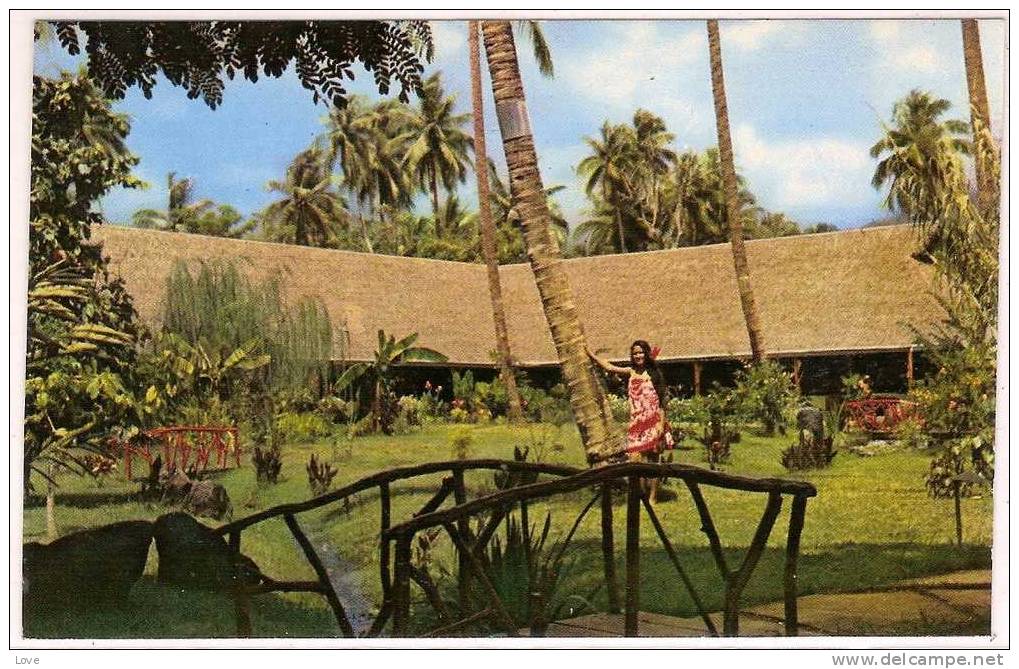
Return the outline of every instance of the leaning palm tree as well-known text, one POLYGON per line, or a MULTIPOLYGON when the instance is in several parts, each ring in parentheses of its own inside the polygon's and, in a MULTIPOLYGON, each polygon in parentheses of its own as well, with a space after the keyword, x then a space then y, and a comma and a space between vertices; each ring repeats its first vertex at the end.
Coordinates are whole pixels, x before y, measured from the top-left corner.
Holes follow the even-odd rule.
POLYGON ((166 210, 142 209, 135 212, 132 218, 132 223, 135 227, 171 231, 190 231, 198 227, 196 221, 213 206, 212 200, 194 200, 194 180, 189 178, 175 180, 176 172, 170 172, 167 177, 168 203, 166 210))
POLYGON ((614 425, 602 382, 586 352, 587 344, 557 242, 550 229, 550 214, 541 179, 529 124, 511 24, 505 21, 484 21, 481 26, 506 160, 509 171, 512 196, 524 229, 527 250, 538 291, 562 368, 582 442, 590 462, 598 462, 624 451, 621 435, 614 425))
POLYGON ((280 194, 281 198, 267 207, 261 215, 265 236, 271 240, 309 246, 326 246, 334 240, 336 224, 349 217, 342 196, 334 189, 332 179, 327 166, 325 152, 314 146, 297 155, 287 170, 286 177, 283 181, 271 181, 266 185, 269 191, 280 194))
POLYGON ((419 92, 419 105, 414 109, 406 109, 405 131, 393 141, 407 146, 403 159, 404 168, 413 175, 422 191, 430 193, 433 213, 437 214, 439 210, 439 185, 448 192, 453 191, 457 184, 465 182, 467 170, 471 163, 469 153, 472 149, 472 139, 461 127, 467 122, 469 114, 455 114, 455 97, 446 95, 441 82, 440 74, 436 73, 427 79, 419 92))
MULTIPOLYGON (((512 421, 519 421, 522 417, 521 399, 516 385, 505 313, 502 301, 501 285, 498 267, 498 246, 491 208, 491 199, 488 178, 488 164, 485 137, 480 63, 479 26, 478 21, 469 21, 468 25, 469 53, 472 93, 472 107, 475 163, 478 192, 481 241, 481 249, 486 266, 490 297, 492 304, 500 375, 507 390, 508 404, 508 418, 512 421)), ((522 21, 517 23, 529 34, 540 73, 546 76, 552 76, 554 72, 550 50, 538 21, 522 21)))
POLYGON ((730 239, 739 294, 749 339, 753 361, 760 362, 765 357, 765 347, 761 323, 754 295, 744 243, 741 214, 738 196, 738 185, 733 156, 723 73, 720 40, 717 20, 708 20, 707 25, 712 87, 716 120, 716 126, 726 205, 726 217, 730 230, 730 239))

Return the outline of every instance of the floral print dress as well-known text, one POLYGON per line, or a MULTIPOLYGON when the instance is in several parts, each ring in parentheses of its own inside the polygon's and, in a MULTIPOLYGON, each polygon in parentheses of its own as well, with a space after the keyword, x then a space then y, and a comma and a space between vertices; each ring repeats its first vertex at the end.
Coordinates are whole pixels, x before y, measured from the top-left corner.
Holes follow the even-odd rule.
POLYGON ((652 453, 660 450, 661 442, 664 437, 665 422, 658 395, 653 383, 646 371, 641 373, 631 370, 628 383, 628 394, 630 410, 630 421, 627 433, 627 453, 634 454, 652 453))

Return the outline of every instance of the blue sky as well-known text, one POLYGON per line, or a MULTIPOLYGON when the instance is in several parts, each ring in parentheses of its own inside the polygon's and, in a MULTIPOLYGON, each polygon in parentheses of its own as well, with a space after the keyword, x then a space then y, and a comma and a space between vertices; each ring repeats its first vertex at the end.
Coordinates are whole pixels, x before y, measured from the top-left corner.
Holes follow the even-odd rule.
MULTIPOLYGON (((721 21, 723 56, 736 162, 763 207, 788 214, 802 223, 830 222, 846 229, 886 215, 880 206, 882 195, 869 186, 875 163, 868 153, 895 101, 913 88, 927 89, 953 103, 953 117, 969 119, 959 20, 809 21, 721 21)), ((676 136, 675 147, 701 150, 716 143, 704 21, 547 21, 544 25, 557 70, 554 80, 539 75, 526 41, 517 40, 528 103, 544 183, 567 186, 557 197, 571 226, 582 220, 587 203, 575 166, 586 154, 584 136, 596 136, 603 121, 623 122, 640 106, 661 115, 676 136)), ((165 207, 167 172, 195 178, 197 196, 232 205, 247 215, 273 201, 263 184, 282 175, 290 159, 321 133, 325 106, 315 104, 290 71, 283 78, 228 82, 223 105, 214 111, 162 80, 148 101, 135 89, 114 107, 132 118, 128 145, 142 160, 135 173, 152 185, 144 191, 114 191, 101 203, 108 220, 124 223, 138 207, 165 207)), ((465 22, 435 21, 433 27, 437 55, 425 72, 442 71, 447 91, 456 95, 462 112, 470 111, 465 22)), ((979 22, 993 129, 1000 130, 1004 79, 1004 21, 979 22)), ((35 54, 36 71, 52 74, 58 68, 74 69, 77 61, 52 44, 35 54)), ((501 144, 490 99, 485 101, 489 152, 501 164, 501 144)), ((359 76, 350 91, 377 97, 367 76, 359 76)), ((464 200, 476 203, 472 176, 460 190, 464 200)))

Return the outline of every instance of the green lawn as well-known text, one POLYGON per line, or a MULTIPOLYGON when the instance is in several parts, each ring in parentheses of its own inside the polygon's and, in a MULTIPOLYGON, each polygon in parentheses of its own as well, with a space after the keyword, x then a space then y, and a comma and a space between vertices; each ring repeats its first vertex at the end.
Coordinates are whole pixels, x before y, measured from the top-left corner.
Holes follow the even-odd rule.
MULTIPOLYGON (((889 583, 901 579, 990 566, 992 507, 991 495, 963 501, 966 546, 954 547, 953 503, 927 497, 922 480, 930 458, 921 452, 899 451, 866 458, 840 452, 829 470, 794 475, 815 483, 819 495, 808 504, 799 570, 800 594, 842 591, 889 583)), ((276 486, 256 487, 251 465, 218 475, 233 500, 235 518, 281 503, 310 497, 304 467, 311 452, 332 459, 339 472, 333 484, 338 486, 387 468, 451 458, 449 440, 455 426, 433 425, 404 436, 359 438, 352 442, 289 445, 284 452, 283 480, 276 486)), ((233 603, 222 595, 178 591, 156 583, 154 547, 144 579, 138 584, 124 613, 26 621, 26 635, 40 637, 217 637, 234 635, 233 603)), ((349 512, 333 506, 302 515, 301 522, 316 543, 335 546, 344 569, 372 601, 378 602, 378 494, 369 491, 353 501, 349 512)), ((168 511, 159 505, 131 501, 135 487, 114 476, 100 489, 91 481, 70 478, 62 482, 56 515, 62 533, 125 519, 152 519, 168 511)), ((685 488, 673 484, 674 499, 660 502, 656 510, 709 609, 722 608, 721 584, 685 488)), ((291 593, 256 597, 253 613, 254 633, 261 636, 316 637, 337 635, 336 625, 322 597, 291 593)), ((642 522, 642 610, 690 617, 695 611, 649 522, 642 522)), ((267 574, 280 579, 312 579, 313 573, 281 520, 271 520, 243 532, 242 548, 267 574)), ((737 563, 755 529, 765 502, 762 495, 707 488, 703 489, 731 563, 737 563)), ((560 589, 563 594, 587 595, 598 586, 600 574, 599 521, 596 511, 584 521, 569 551, 571 567, 560 589)), ((781 599, 783 552, 789 510, 785 507, 771 535, 769 546, 743 596, 744 606, 781 599)), ((793 438, 766 438, 745 434, 724 471, 759 476, 790 476, 779 463, 779 454, 793 438)), ((492 425, 474 427, 470 457, 512 458, 513 445, 532 443, 543 431, 540 427, 492 425)), ((442 477, 437 475, 394 486, 393 522, 407 519, 430 498, 442 477)), ((553 538, 564 534, 591 493, 585 492, 531 506, 531 522, 543 521, 546 511, 553 516, 553 538)), ((543 460, 583 466, 582 452, 575 429, 563 429, 561 452, 544 447, 543 460)), ((25 541, 45 539, 45 509, 38 504, 24 510, 25 541)), ((466 478, 473 495, 495 491, 490 472, 466 478)), ((443 537, 434 548, 435 569, 450 562, 449 540, 443 537)), ((622 575, 623 509, 615 514, 617 554, 622 575)), ((675 452, 678 461, 702 465, 701 450, 675 452)), ((591 600, 595 607, 604 607, 604 592, 598 590, 591 600)), ((416 606, 423 616, 428 604, 416 606)))

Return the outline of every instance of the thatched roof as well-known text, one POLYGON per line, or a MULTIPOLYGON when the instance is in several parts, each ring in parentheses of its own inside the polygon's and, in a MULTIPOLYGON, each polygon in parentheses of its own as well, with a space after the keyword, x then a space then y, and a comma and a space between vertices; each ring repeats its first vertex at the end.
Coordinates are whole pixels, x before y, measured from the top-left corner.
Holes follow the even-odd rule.
MULTIPOLYGON (((483 265, 358 253, 143 230, 107 225, 95 231, 110 257, 113 270, 123 277, 144 320, 158 323, 167 278, 178 258, 194 265, 203 260, 231 259, 254 279, 279 274, 289 297, 316 296, 323 301, 336 327, 349 331, 348 359, 369 359, 381 328, 397 337, 418 331, 420 344, 439 350, 457 365, 492 365, 494 327, 483 265)), ((908 227, 896 226, 747 242, 749 261, 768 353, 782 356, 896 350, 909 348, 914 338, 909 325, 923 327, 940 317, 940 309, 930 293, 932 274, 930 268, 911 259, 912 237, 908 227)), ((564 262, 590 345, 614 359, 624 358, 631 340, 643 337, 662 348, 662 360, 690 360, 749 356, 749 347, 739 302, 728 244, 663 251, 573 259, 564 262)), ((500 268, 513 354, 523 366, 555 364, 557 360, 529 265, 511 265, 500 268)))

